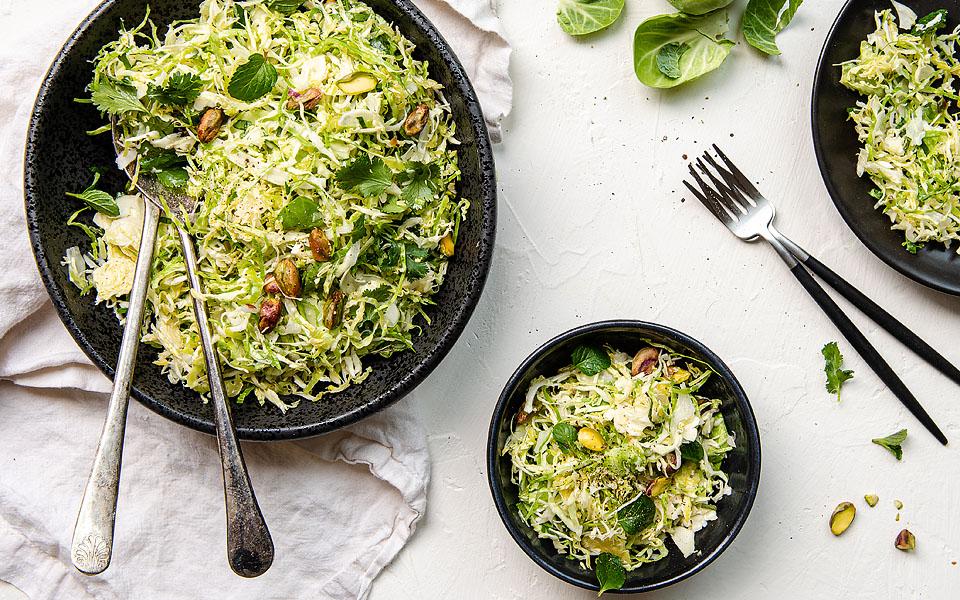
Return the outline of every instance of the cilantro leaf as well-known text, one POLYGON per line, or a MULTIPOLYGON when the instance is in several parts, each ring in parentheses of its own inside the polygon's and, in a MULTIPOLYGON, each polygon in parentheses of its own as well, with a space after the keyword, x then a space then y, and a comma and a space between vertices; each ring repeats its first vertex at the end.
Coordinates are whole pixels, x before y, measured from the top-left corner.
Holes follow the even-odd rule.
POLYGON ((74 197, 82 200, 89 206, 95 210, 108 216, 115 218, 120 216, 120 211, 117 202, 111 195, 106 192, 96 189, 96 185, 99 181, 100 175, 99 171, 94 171, 94 178, 92 182, 83 192, 78 193, 66 192, 67 196, 74 197))
POLYGON ((916 254, 920 249, 924 247, 924 243, 917 243, 907 240, 902 243, 902 245, 906 250, 912 254, 916 254))
POLYGON ((682 73, 680 69, 679 63, 682 56, 690 48, 689 44, 682 42, 671 42, 664 45, 657 51, 656 58, 657 69, 665 76, 671 79, 678 79, 682 73))
POLYGON ((419 279, 425 276, 428 270, 428 265, 424 261, 429 254, 428 250, 421 248, 415 244, 405 244, 404 257, 407 276, 411 279, 419 279))
POLYGON ((831 393, 836 394, 839 402, 840 398, 840 389, 843 383, 853 377, 854 372, 851 370, 846 370, 841 368, 843 357, 836 342, 830 342, 823 347, 821 352, 825 360, 826 390, 831 393))
POLYGON ((902 459, 902 444, 905 440, 907 436, 907 429, 903 429, 885 437, 881 438, 871 439, 872 442, 885 448, 891 452, 895 456, 898 461, 902 459))
POLYGON ((93 103, 100 111, 113 114, 120 114, 126 112, 147 112, 146 108, 139 99, 135 88, 107 80, 102 80, 91 85, 92 92, 91 97, 93 103))
POLYGON ((199 95, 202 87, 202 82, 197 75, 177 72, 172 75, 164 86, 151 86, 148 96, 163 105, 175 105, 184 106, 191 105, 199 95))
POLYGON ((646 495, 639 495, 634 501, 618 510, 617 514, 619 523, 627 535, 633 535, 647 528, 654 522, 656 515, 656 508, 652 499, 646 495))
POLYGON ((365 197, 373 197, 378 196, 392 184, 392 171, 378 156, 371 159, 368 155, 364 155, 338 170, 335 176, 337 182, 345 189, 353 191, 365 197))
POLYGON ((292 200, 279 211, 278 216, 285 230, 306 230, 325 225, 324 215, 319 204, 315 201, 309 198, 302 196, 298 196, 292 200))
POLYGON ((432 164, 414 162, 409 172, 409 179, 402 189, 401 198, 411 209, 418 210, 423 207, 423 202, 433 199, 437 191, 434 181, 439 175, 437 167, 432 164))
POLYGON ((566 422, 562 421, 553 426, 551 432, 553 438, 561 448, 562 450, 566 452, 573 448, 577 440, 578 431, 574 426, 566 422))
POLYGON ((608 590, 614 590, 622 588, 626 581, 626 572, 622 565, 620 558, 612 554, 604 552, 599 555, 595 561, 595 574, 600 585, 599 595, 608 590))
POLYGON ((571 357, 574 366, 587 375, 596 375, 610 366, 611 362, 608 354, 601 349, 593 346, 581 345, 573 350, 571 357))
POLYGON ((228 84, 228 92, 233 98, 246 102, 253 102, 270 92, 276 84, 278 77, 275 67, 266 61, 263 55, 257 53, 250 56, 247 62, 237 67, 228 84))

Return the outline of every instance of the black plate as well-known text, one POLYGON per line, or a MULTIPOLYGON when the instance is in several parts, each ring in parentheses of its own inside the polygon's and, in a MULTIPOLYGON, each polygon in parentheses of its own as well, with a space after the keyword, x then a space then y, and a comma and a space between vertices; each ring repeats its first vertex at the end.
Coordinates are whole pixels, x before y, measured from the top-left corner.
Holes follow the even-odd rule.
MULTIPOLYGON (((307 401, 284 415, 274 407, 248 402, 234 408, 234 419, 241 438, 267 440, 299 438, 320 434, 359 420, 406 395, 430 373, 456 341, 480 297, 492 256, 496 222, 496 186, 492 153, 479 102, 458 59, 429 21, 407 0, 365 0, 417 45, 416 58, 429 61, 431 76, 444 85, 462 143, 458 157, 463 176, 458 192, 472 202, 461 228, 456 257, 450 263, 445 283, 435 298, 438 305, 428 312, 432 321, 414 341, 415 351, 398 353, 388 359, 370 358, 365 361, 373 373, 362 383, 314 403, 307 401)), ((90 243, 77 228, 63 226, 77 204, 63 194, 84 188, 90 181, 89 167, 113 165, 113 152, 109 135, 90 137, 84 132, 101 126, 104 120, 91 105, 73 102, 83 96, 92 73, 90 62, 101 46, 115 38, 122 23, 135 24, 143 19, 146 3, 141 0, 109 0, 98 7, 73 33, 53 63, 39 92, 30 123, 25 158, 25 192, 28 227, 38 267, 58 314, 81 348, 103 372, 112 378, 122 331, 111 310, 94 305, 92 296, 81 297, 59 264, 67 248, 90 243)), ((144 345, 138 356, 133 396, 159 414, 200 431, 213 432, 212 410, 192 390, 170 383, 154 363, 157 353, 144 345)), ((150 15, 162 33, 173 20, 195 18, 200 0, 151 0, 150 15)), ((125 183, 119 170, 111 169, 105 182, 108 188, 118 192, 125 183)))
MULTIPOLYGON (((840 214, 859 239, 878 257, 896 270, 920 283, 943 292, 960 295, 960 256, 940 243, 928 243, 915 256, 902 247, 904 239, 902 232, 891 230, 889 218, 873 207, 875 200, 868 195, 873 186, 868 176, 858 177, 856 173, 857 156, 860 149, 853 123, 847 120, 847 108, 854 106, 859 96, 840 84, 840 68, 834 65, 858 57, 860 44, 875 28, 874 14, 876 10, 893 9, 889 0, 848 0, 828 33, 817 67, 812 94, 812 122, 814 146, 820 170, 827 188, 840 214)), ((945 8, 950 10, 949 29, 954 27, 960 14, 960 3, 941 0, 906 0, 905 4, 909 6, 921 17, 934 10, 945 8)))
POLYGON ((758 490, 761 462, 759 433, 752 409, 739 382, 722 360, 700 342, 674 329, 653 323, 629 320, 616 320, 590 324, 565 332, 542 345, 521 364, 509 380, 500 397, 492 418, 487 442, 487 466, 489 483, 499 515, 513 539, 530 558, 546 571, 568 583, 591 590, 599 590, 594 573, 581 568, 578 562, 559 555, 550 541, 542 539, 520 519, 516 510, 517 490, 511 479, 511 459, 500 455, 511 430, 511 421, 524 402, 528 385, 536 376, 554 374, 570 362, 571 351, 580 344, 608 345, 630 354, 645 345, 642 340, 647 339, 662 343, 709 364, 720 377, 712 377, 702 389, 704 395, 722 400, 721 410, 728 428, 735 436, 736 446, 725 459, 722 467, 728 472, 732 494, 718 503, 717 519, 695 535, 699 553, 684 558, 668 537, 669 556, 630 572, 620 592, 629 593, 650 591, 676 583, 702 570, 719 556, 732 542, 747 519, 758 490))

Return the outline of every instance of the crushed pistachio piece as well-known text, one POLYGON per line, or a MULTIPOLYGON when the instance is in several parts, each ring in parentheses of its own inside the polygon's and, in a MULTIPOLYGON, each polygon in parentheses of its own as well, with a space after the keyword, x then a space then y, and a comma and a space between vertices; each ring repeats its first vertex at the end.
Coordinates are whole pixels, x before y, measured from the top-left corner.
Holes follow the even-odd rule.
POLYGON ((879 500, 878 496, 874 494, 866 494, 864 497, 865 502, 871 507, 875 507, 879 500))
POLYGON ((894 505, 897 510, 901 510, 904 506, 902 501, 898 499, 894 499, 894 505))
POLYGON ((850 502, 845 501, 838 504, 831 515, 829 522, 831 532, 836 536, 843 534, 854 520, 856 513, 856 507, 850 502))
POLYGON ((914 534, 907 529, 903 529, 898 533, 895 543, 896 548, 902 551, 913 551, 916 547, 916 539, 914 534))

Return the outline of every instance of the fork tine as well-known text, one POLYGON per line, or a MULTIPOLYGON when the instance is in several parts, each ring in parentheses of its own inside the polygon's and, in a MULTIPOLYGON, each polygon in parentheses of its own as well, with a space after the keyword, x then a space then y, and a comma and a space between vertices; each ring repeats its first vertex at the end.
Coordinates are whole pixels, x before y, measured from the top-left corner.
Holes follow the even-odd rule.
POLYGON ((737 220, 737 215, 721 202, 716 194, 700 177, 690 164, 689 169, 692 176, 700 186, 700 190, 695 189, 687 180, 683 182, 686 186, 705 207, 709 210, 720 220, 728 226, 737 220))
MULTIPOLYGON (((732 204, 738 209, 745 214, 749 210, 748 206, 756 206, 756 204, 745 196, 735 185, 730 185, 726 182, 719 179, 707 168, 702 159, 698 159, 697 164, 702 172, 708 177, 717 189, 720 196, 725 198, 728 205, 732 204)), ((709 154, 705 154, 704 157, 709 162, 710 158, 709 154)))
POLYGON ((725 184, 724 189, 732 195, 736 197, 740 197, 747 200, 751 205, 755 204, 754 197, 748 196, 745 190, 741 189, 735 176, 727 169, 716 161, 713 156, 705 151, 703 158, 718 174, 725 184))
POLYGON ((727 167, 737 184, 743 191, 752 196, 761 196, 759 191, 750 181, 722 151, 716 144, 712 144, 713 148, 717 154, 727 167))

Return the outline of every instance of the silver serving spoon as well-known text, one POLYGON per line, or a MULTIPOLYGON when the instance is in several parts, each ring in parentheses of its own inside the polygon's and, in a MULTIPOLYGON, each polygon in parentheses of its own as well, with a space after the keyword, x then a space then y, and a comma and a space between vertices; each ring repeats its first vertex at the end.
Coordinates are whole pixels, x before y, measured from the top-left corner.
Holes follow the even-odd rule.
MULTIPOLYGON (((230 408, 211 333, 197 265, 196 251, 191 237, 182 224, 192 219, 197 199, 165 189, 152 174, 140 173, 135 185, 147 202, 148 212, 158 216, 162 206, 158 199, 162 195, 173 214, 182 221, 176 224, 186 267, 197 324, 200 334, 214 412, 217 438, 223 473, 227 527, 227 555, 231 569, 240 576, 257 577, 268 570, 274 558, 273 542, 252 488, 230 413, 230 408)), ((104 437, 114 420, 120 422, 119 431, 110 433, 120 440, 98 452, 92 475, 85 492, 74 538, 74 564, 85 573, 101 573, 109 563, 115 513, 123 430, 129 386, 129 373, 121 405, 115 412, 121 413, 113 419, 114 404, 111 400, 104 437), (92 547, 101 559, 94 559, 92 571, 79 564, 77 558, 90 552, 78 552, 79 546, 92 547)), ((122 148, 117 137, 116 122, 112 119, 112 131, 115 149, 120 153, 122 148)), ((139 325, 130 336, 134 354, 140 331, 139 325)), ((136 165, 132 163, 125 169, 128 177, 134 177, 136 165)), ((124 343, 128 337, 125 329, 124 343)), ((156 223, 152 233, 156 235, 156 223)))

